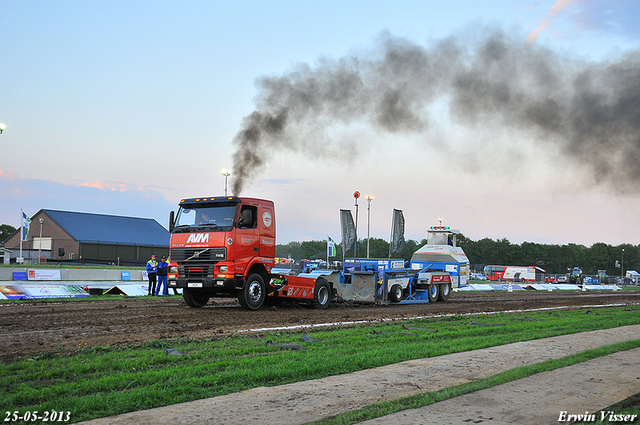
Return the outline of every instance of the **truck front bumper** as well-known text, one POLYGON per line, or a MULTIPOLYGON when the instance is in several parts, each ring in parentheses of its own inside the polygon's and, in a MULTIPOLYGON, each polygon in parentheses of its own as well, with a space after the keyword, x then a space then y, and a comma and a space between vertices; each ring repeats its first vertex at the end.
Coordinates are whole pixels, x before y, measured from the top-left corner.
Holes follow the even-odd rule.
POLYGON ((202 278, 192 279, 188 278, 168 278, 168 284, 169 288, 199 288, 212 290, 214 292, 218 292, 227 293, 236 291, 236 280, 232 278, 219 279, 209 278, 202 278))

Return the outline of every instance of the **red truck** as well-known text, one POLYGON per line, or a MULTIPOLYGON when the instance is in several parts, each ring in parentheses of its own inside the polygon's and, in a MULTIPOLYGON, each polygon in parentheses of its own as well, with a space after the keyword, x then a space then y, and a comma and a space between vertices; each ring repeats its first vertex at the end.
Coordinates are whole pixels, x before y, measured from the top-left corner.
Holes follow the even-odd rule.
POLYGON ((245 309, 256 310, 266 303, 275 303, 287 299, 301 300, 316 308, 328 308, 334 293, 332 284, 322 277, 295 276, 271 273, 275 263, 276 230, 274 205, 272 201, 262 199, 231 196, 226 197, 192 198, 180 200, 178 213, 171 212, 169 223, 171 236, 170 243, 170 265, 168 277, 168 288, 182 288, 184 301, 191 307, 204 307, 211 297, 236 297, 245 309))

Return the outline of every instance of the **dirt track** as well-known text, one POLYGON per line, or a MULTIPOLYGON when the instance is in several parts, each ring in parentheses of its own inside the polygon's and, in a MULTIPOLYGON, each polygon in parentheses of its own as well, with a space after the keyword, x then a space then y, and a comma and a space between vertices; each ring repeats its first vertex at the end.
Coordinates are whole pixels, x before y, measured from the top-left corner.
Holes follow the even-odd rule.
POLYGON ((640 303, 640 291, 609 291, 587 292, 559 291, 521 291, 513 293, 497 292, 470 292, 452 293, 449 302, 439 303, 380 306, 342 303, 333 305, 327 310, 315 310, 294 306, 264 308, 258 311, 245 311, 235 302, 229 299, 221 299, 201 309, 188 308, 181 298, 134 298, 117 300, 60 302, 34 302, 15 304, 0 304, 0 329, 3 335, 0 345, 0 359, 5 362, 24 356, 55 351, 71 352, 81 347, 143 343, 150 340, 182 337, 209 338, 255 328, 386 319, 399 319, 420 316, 559 307, 577 308, 585 306, 640 303))

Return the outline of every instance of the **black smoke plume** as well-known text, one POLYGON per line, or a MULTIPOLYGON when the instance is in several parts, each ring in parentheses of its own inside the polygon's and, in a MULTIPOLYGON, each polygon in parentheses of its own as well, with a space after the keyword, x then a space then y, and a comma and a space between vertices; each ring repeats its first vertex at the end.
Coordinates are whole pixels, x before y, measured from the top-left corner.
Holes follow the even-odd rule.
POLYGON ((371 51, 334 60, 323 60, 315 68, 305 64, 281 77, 263 77, 259 79, 256 111, 244 118, 241 129, 234 138, 233 192, 238 196, 244 187, 265 165, 273 151, 313 152, 320 143, 332 144, 328 129, 359 122, 377 130, 395 134, 410 133, 424 135, 425 143, 429 143, 430 119, 428 109, 436 99, 447 99, 452 122, 472 128, 515 131, 540 146, 540 154, 559 151, 569 159, 586 167, 597 184, 609 184, 621 193, 639 193, 640 181, 640 50, 634 50, 617 59, 594 62, 559 54, 535 44, 525 44, 523 36, 485 27, 472 36, 447 38, 426 47, 384 33, 371 51), (543 149, 551 145, 557 149, 543 149))

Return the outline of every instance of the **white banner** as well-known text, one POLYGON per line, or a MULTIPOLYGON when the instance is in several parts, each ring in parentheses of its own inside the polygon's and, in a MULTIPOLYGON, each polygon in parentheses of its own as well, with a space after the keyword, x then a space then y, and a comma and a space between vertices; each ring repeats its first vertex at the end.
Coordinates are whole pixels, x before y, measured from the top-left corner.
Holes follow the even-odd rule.
POLYGON ((48 281, 57 280, 61 280, 60 270, 54 269, 28 269, 28 280, 44 280, 48 281))
POLYGON ((83 290, 81 286, 75 285, 27 285, 21 284, 19 285, 6 285, 0 286, 0 294, 9 299, 22 299, 45 298, 57 298, 80 297, 87 297, 90 295, 83 290))

